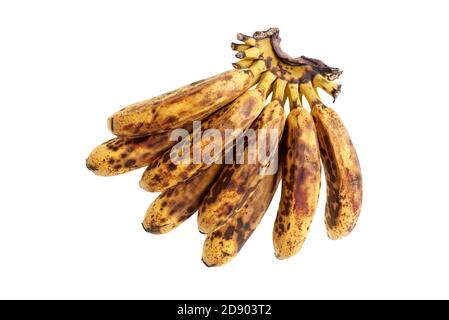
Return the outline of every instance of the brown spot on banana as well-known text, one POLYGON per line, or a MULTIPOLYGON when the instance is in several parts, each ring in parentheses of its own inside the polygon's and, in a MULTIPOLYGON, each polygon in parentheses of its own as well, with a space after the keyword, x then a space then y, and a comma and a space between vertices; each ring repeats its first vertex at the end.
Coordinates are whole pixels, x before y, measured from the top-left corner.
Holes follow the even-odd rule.
POLYGON ((146 213, 142 225, 147 232, 159 234, 166 233, 174 229, 196 212, 205 194, 222 169, 222 165, 214 164, 205 170, 198 173, 190 179, 173 187, 159 195, 157 199, 151 204, 146 213))
POLYGON ((176 90, 148 100, 133 104, 113 114, 108 120, 109 128, 111 132, 118 136, 138 136, 152 134, 166 131, 180 127, 193 121, 202 119, 213 113, 238 97, 249 88, 253 79, 254 75, 246 70, 231 70, 215 76, 183 87, 176 90))
MULTIPOLYGON (((233 215, 234 211, 245 205, 249 197, 255 192, 258 184, 264 176, 259 172, 263 165, 260 160, 255 164, 246 163, 242 164, 233 163, 235 164, 225 166, 219 178, 204 199, 200 207, 198 217, 198 224, 200 232, 205 233, 210 233, 222 225, 233 215)), ((254 123, 251 128, 256 131, 260 129, 265 129, 269 132, 274 129, 278 130, 278 134, 282 134, 284 123, 284 110, 280 103, 276 100, 267 105, 254 123)), ((248 146, 245 150, 244 159, 248 159, 248 146)), ((256 150, 258 150, 259 138, 256 134, 256 150)), ((268 141, 265 145, 269 145, 268 141)))
POLYGON ((284 259, 292 256, 298 253, 302 246, 305 240, 317 206, 320 188, 320 160, 319 145, 312 117, 306 109, 302 108, 296 108, 289 113, 286 123, 284 146, 288 150, 284 155, 282 170, 282 192, 277 217, 275 221, 273 233, 273 243, 276 257, 279 259, 284 259))
MULTIPOLYGON (((220 132, 222 139, 219 146, 218 151, 211 159, 213 161, 219 159, 226 148, 224 139, 226 128, 232 132, 227 136, 234 141, 241 133, 241 131, 247 129, 262 111, 264 104, 264 94, 259 90, 255 89, 245 93, 227 106, 225 112, 211 115, 210 120, 206 123, 202 123, 202 129, 214 128, 220 132)), ((149 191, 162 191, 183 181, 190 178, 197 172, 206 169, 210 164, 202 162, 197 164, 193 163, 185 164, 179 163, 174 170, 170 170, 170 165, 172 162, 170 158, 170 150, 167 150, 163 156, 152 163, 143 174, 140 184, 143 189, 149 191), (154 178, 157 174, 161 179, 158 181, 154 178)), ((208 146, 214 143, 213 137, 204 138, 199 141, 199 145, 194 146, 192 134, 185 138, 184 142, 190 144, 190 154, 193 154, 194 148, 202 151, 208 146)))
POLYGON ((274 175, 265 175, 257 186, 256 190, 246 202, 245 206, 241 207, 228 221, 216 230, 208 234, 203 246, 202 259, 206 266, 210 267, 215 266, 221 266, 231 261, 238 253, 259 224, 269 206, 272 199, 277 189, 281 176, 280 171, 274 175))
POLYGON ((362 176, 359 162, 356 151, 352 143, 349 135, 341 119, 333 109, 322 105, 315 105, 312 109, 312 115, 316 125, 320 146, 325 152, 320 154, 324 165, 327 185, 327 199, 325 213, 325 219, 328 236, 332 239, 339 239, 350 233, 356 225, 361 210, 362 200, 362 176))

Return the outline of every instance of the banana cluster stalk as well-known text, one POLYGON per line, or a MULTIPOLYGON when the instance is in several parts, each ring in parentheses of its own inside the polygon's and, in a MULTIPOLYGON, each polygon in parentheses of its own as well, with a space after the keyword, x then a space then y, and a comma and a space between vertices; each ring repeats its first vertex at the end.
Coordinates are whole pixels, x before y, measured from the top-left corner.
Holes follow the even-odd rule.
POLYGON ((100 176, 113 176, 146 167, 140 181, 140 187, 148 192, 162 192, 146 211, 142 224, 145 231, 154 234, 162 234, 173 230, 198 211, 198 230, 206 235, 201 259, 208 267, 225 265, 237 255, 263 218, 281 181, 281 196, 272 236, 275 257, 285 259, 296 255, 304 244, 318 204, 321 181, 321 167, 324 168, 327 191, 324 217, 328 238, 339 239, 347 235, 354 229, 360 213, 362 201, 362 175, 355 148, 341 118, 333 109, 323 104, 317 92, 318 87, 336 99, 342 87, 336 81, 343 71, 330 67, 321 61, 303 56, 294 59, 280 49, 279 31, 276 27, 265 31, 254 32, 253 36, 237 34, 238 43, 230 44, 239 60, 232 64, 234 69, 153 98, 127 106, 108 118, 108 128, 116 137, 96 147, 87 158, 86 163, 88 169, 100 176), (237 141, 243 138, 248 131, 277 130, 276 141, 271 141, 272 137, 259 136, 243 145, 242 154, 247 161, 250 157, 252 148, 259 149, 261 145, 274 144, 271 154, 264 162, 259 154, 255 163, 236 162, 237 141), (188 161, 174 162, 173 156, 188 155, 188 161), (200 153, 200 161, 195 160, 194 152, 200 153), (175 129, 181 129, 182 135, 174 135, 175 129), (220 138, 208 132, 213 128, 220 138), (195 128, 196 121, 201 121, 201 128, 195 128), (302 105, 307 100, 310 111, 302 105), (208 155, 208 161, 202 161, 204 154, 208 155), (289 112, 285 112, 287 99, 289 112), (269 170, 274 164, 277 170, 269 170))

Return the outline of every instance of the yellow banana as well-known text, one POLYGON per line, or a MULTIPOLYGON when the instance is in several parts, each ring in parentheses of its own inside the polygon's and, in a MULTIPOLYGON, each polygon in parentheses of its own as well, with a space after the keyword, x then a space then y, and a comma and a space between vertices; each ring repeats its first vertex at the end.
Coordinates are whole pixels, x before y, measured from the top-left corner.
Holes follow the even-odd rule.
POLYGON ((182 126, 195 120, 202 119, 211 114, 238 97, 249 88, 255 76, 251 70, 245 69, 243 70, 231 70, 207 79, 196 82, 160 96, 130 105, 112 115, 108 120, 108 126, 111 132, 118 136, 140 136, 162 132, 182 126))
POLYGON ((224 224, 212 233, 208 234, 203 246, 202 259, 205 264, 210 267, 223 265, 229 262, 235 257, 259 224, 269 206, 272 199, 277 189, 281 175, 279 170, 277 174, 264 176, 257 186, 255 191, 242 207, 236 211, 234 215, 224 224))
POLYGON ((280 259, 284 259, 292 256, 299 252, 305 240, 317 206, 320 188, 320 158, 319 145, 316 134, 315 126, 312 117, 306 109, 301 107, 291 110, 287 118, 286 127, 284 133, 285 137, 283 166, 282 169, 282 189, 281 198, 273 232, 273 243, 276 257, 280 259))
MULTIPOLYGON (((220 176, 214 184, 204 199, 200 207, 198 217, 198 224, 200 232, 205 233, 210 233, 225 223, 233 214, 238 207, 243 205, 246 200, 252 195, 258 184, 264 176, 258 173, 262 165, 259 160, 256 164, 246 163, 240 164, 235 163, 231 165, 225 166, 220 176)), ((256 131, 260 129, 266 130, 268 134, 272 130, 277 130, 278 134, 282 134, 284 123, 284 109, 277 99, 269 103, 264 109, 251 128, 256 131)), ((255 141, 256 150, 259 150, 259 138, 256 134, 255 141)), ((248 156, 248 146, 245 150, 245 156, 248 156)))
MULTIPOLYGON (((122 138, 118 137, 110 140, 96 147, 90 154, 86 160, 86 165, 91 171, 100 176, 113 176, 125 173, 148 165, 165 151, 178 142, 170 139, 171 131, 158 134, 137 138, 122 138)), ((191 126, 184 129, 191 131, 191 126)))
POLYGON ((356 225, 361 210, 362 200, 362 178, 360 166, 355 148, 343 123, 338 115, 334 110, 323 105, 315 105, 312 109, 312 114, 315 121, 320 142, 322 161, 325 169, 327 186, 326 219, 326 226, 328 235, 332 239, 339 239, 350 233, 356 225))
MULTIPOLYGON (((215 114, 211 116, 213 118, 208 125, 202 125, 203 129, 214 128, 221 134, 222 140, 217 142, 213 136, 200 139, 199 143, 194 143, 193 134, 182 141, 189 145, 191 155, 195 149, 201 152, 209 147, 218 143, 216 152, 211 159, 213 163, 222 156, 223 151, 229 147, 225 145, 225 130, 227 130, 226 135, 228 141, 233 141, 241 134, 243 130, 247 129, 260 113, 264 105, 265 95, 268 89, 261 85, 258 88, 248 91, 235 100, 222 115, 215 117, 215 114)), ((198 163, 172 163, 170 155, 172 151, 168 150, 158 159, 153 162, 146 170, 141 178, 140 185, 144 190, 151 191, 162 191, 190 178, 197 172, 206 168, 212 164, 201 161, 198 163)), ((265 83, 263 79, 260 82, 265 83)))
POLYGON ((155 234, 160 234, 169 232, 178 226, 192 215, 196 211, 209 187, 217 177, 222 169, 222 165, 214 164, 205 170, 198 173, 190 179, 171 188, 160 194, 156 200, 151 204, 146 213, 142 225, 146 231, 155 234))
MULTIPOLYGON (((158 191, 162 191, 190 178, 198 171, 206 168, 211 164, 203 163, 205 162, 184 164, 182 163, 174 164, 171 160, 170 156, 171 150, 168 150, 158 159, 148 167, 141 178, 140 185, 143 189, 151 192, 158 191)), ((236 129, 243 130, 248 128, 263 108, 263 95, 258 89, 247 92, 240 97, 231 105, 229 110, 224 114, 211 123, 210 128, 218 129, 223 138, 225 129, 233 129, 232 138, 235 138, 240 132, 236 129)), ((193 133, 185 141, 189 144, 193 154, 193 149, 203 150, 207 146, 215 143, 213 137, 203 139, 199 142, 199 146, 195 146, 193 142, 193 133)), ((216 156, 220 157, 225 147, 223 140, 220 144, 220 149, 216 156)), ((203 129, 207 129, 203 124, 203 129)))
POLYGON ((325 172, 327 187, 327 197, 325 213, 325 218, 327 233, 331 239, 339 239, 347 235, 352 231, 356 224, 361 210, 362 200, 362 178, 360 166, 356 151, 348 133, 341 119, 333 109, 322 104, 315 90, 310 83, 301 84, 301 89, 311 105, 311 111, 316 127, 320 148, 321 157, 325 172))
MULTIPOLYGON (((132 138, 126 137, 118 137, 110 140, 96 147, 87 158, 86 163, 87 167, 96 174, 102 176, 112 176, 122 174, 148 165, 153 161, 164 153, 168 149, 179 142, 170 140, 171 131, 168 131, 148 136, 132 138)), ((229 107, 223 107, 202 121, 203 126, 208 127, 213 117, 220 117, 229 107)), ((192 132, 192 124, 188 123, 182 127, 189 132, 192 132)))

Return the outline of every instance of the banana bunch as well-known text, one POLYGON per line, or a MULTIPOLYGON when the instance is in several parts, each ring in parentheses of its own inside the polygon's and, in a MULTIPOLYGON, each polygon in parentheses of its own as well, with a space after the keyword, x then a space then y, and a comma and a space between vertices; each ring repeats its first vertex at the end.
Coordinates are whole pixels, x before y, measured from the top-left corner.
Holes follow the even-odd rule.
POLYGON ((279 32, 276 27, 265 31, 260 31, 251 36, 237 34, 238 43, 230 44, 239 61, 233 64, 234 69, 150 99, 130 105, 113 114, 107 121, 109 129, 116 137, 96 147, 87 158, 86 163, 88 169, 100 176, 113 176, 146 166, 139 184, 146 191, 161 193, 146 211, 142 224, 147 233, 162 234, 171 231, 198 211, 198 229, 206 235, 201 259, 208 266, 224 265, 236 256, 264 216, 279 185, 282 180, 281 198, 273 230, 274 255, 279 259, 285 259, 298 253, 305 241, 317 207, 321 181, 321 164, 323 165, 327 187, 325 222, 328 236, 332 239, 340 239, 352 231, 358 219, 362 202, 362 175, 355 148, 342 121, 336 112, 323 104, 317 92, 318 87, 335 99, 342 87, 334 81, 343 73, 338 69, 330 67, 319 60, 305 57, 292 58, 281 50, 279 32), (274 136, 260 134, 240 144, 250 130, 254 132, 275 132, 274 136), (267 145, 273 146, 268 157, 262 157, 260 152, 255 154, 253 150, 260 150, 267 145), (237 161, 237 153, 243 159, 257 159, 253 162, 237 161), (303 107, 303 97, 307 101, 310 111, 303 107), (284 108, 288 98, 289 114, 284 108), (172 161, 179 156, 184 161, 172 161), (200 129, 195 126, 201 120, 200 129))

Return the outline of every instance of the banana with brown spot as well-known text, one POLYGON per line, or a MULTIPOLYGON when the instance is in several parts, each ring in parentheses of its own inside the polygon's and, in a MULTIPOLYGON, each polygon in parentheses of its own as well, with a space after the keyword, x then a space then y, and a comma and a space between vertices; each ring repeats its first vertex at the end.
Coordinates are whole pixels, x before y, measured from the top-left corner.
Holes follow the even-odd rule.
POLYGON ((362 175, 357 153, 349 135, 339 115, 332 109, 322 104, 315 90, 310 83, 300 85, 301 89, 311 105, 311 113, 314 120, 319 141, 321 157, 325 172, 327 187, 327 197, 325 213, 325 221, 328 236, 332 239, 339 239, 349 234, 354 228, 358 220, 360 214, 362 203, 362 175))
MULTIPOLYGON (((158 134, 137 138, 122 138, 118 137, 110 140, 96 147, 90 154, 86 160, 86 165, 89 170, 100 176, 113 176, 125 173, 148 165, 165 151, 178 142, 170 140, 171 132, 165 132, 158 134)), ((190 132, 192 128, 187 126, 185 129, 190 132)))
POLYGON ((160 194, 154 202, 149 207, 145 215, 142 225, 146 231, 155 234, 161 234, 169 232, 181 224, 196 212, 205 194, 208 190, 210 186, 215 180, 222 169, 222 165, 214 164, 205 170, 198 173, 190 179, 171 188, 160 194))
MULTIPOLYGON (((217 151, 211 158, 211 163, 205 163, 203 160, 198 163, 173 163, 170 156, 171 150, 166 151, 163 156, 153 162, 146 170, 141 178, 140 185, 144 190, 151 191, 162 191, 190 178, 197 172, 205 169, 222 156, 223 151, 230 147, 224 144, 225 130, 229 130, 226 134, 226 141, 234 141, 244 130, 251 126, 251 123, 258 117, 264 106, 265 95, 268 89, 264 87, 259 87, 245 93, 234 101, 229 107, 227 111, 219 116, 212 115, 213 119, 209 125, 202 125, 202 129, 214 128, 220 132, 222 139, 218 142, 215 141, 213 136, 203 137, 196 145, 193 133, 184 139, 179 146, 180 151, 184 143, 189 144, 191 156, 195 150, 199 150, 202 154, 204 150, 217 143, 217 151)), ((264 84, 264 75, 260 81, 264 84)))
MULTIPOLYGON (((163 154, 167 150, 178 142, 171 139, 171 131, 161 133, 144 137, 132 138, 123 138, 117 137, 106 142, 94 149, 86 160, 87 167, 96 174, 102 176, 112 176, 125 173, 142 167, 147 166, 163 154)), ((220 109, 202 121, 203 126, 208 127, 213 119, 222 115, 229 109, 229 105, 220 109)), ((192 132, 192 124, 190 123, 182 127, 188 132, 192 132)))
POLYGON ((301 107, 292 110, 287 117, 286 126, 284 133, 285 139, 283 147, 284 157, 282 171, 282 190, 280 203, 273 231, 273 243, 276 257, 283 260, 298 253, 305 240, 316 209, 319 196, 321 174, 319 145, 316 134, 315 126, 311 114, 305 109, 301 107))
MULTIPOLYGON (((158 191, 162 191, 190 178, 197 172, 206 168, 211 165, 202 161, 198 163, 173 163, 170 155, 172 150, 168 150, 159 158, 154 161, 145 171, 140 181, 140 185, 143 189, 151 192, 158 191)), ((228 137, 234 139, 240 134, 240 130, 244 130, 248 128, 261 111, 263 107, 263 94, 258 90, 252 90, 245 93, 234 102, 226 113, 219 117, 216 117, 209 126, 202 125, 203 131, 209 128, 213 128, 219 131, 222 137, 225 137, 225 129, 232 130, 232 133, 228 137)), ((184 144, 189 144, 190 154, 193 155, 194 150, 200 150, 201 154, 206 147, 216 143, 213 136, 203 138, 198 143, 194 143, 193 133, 181 142, 177 147, 180 151, 184 149, 184 144)), ((221 156, 222 152, 226 147, 224 141, 221 141, 218 151, 213 160, 221 156)))
POLYGON ((209 267, 221 266, 226 264, 236 257, 240 250, 257 227, 262 219, 269 206, 278 187, 281 174, 279 169, 277 174, 264 176, 257 186, 256 190, 248 200, 245 205, 235 212, 235 214, 223 225, 212 233, 208 234, 204 242, 202 258, 203 262, 209 267))
MULTIPOLYGON (((245 204, 246 200, 254 193, 257 186, 264 176, 258 171, 264 166, 258 158, 256 164, 247 163, 239 164, 235 163, 231 165, 225 166, 220 176, 211 188, 209 192, 204 199, 200 207, 198 217, 198 226, 201 233, 209 233, 215 230, 225 223, 234 213, 238 208, 245 204)), ((268 139, 271 130, 277 130, 279 140, 284 126, 284 109, 277 99, 269 103, 264 109, 251 128, 256 131, 260 129, 266 130, 268 139)), ((260 137, 256 134, 254 143, 257 151, 258 150, 260 137)), ((248 146, 245 150, 245 155, 244 159, 248 159, 248 146)), ((265 145, 269 146, 269 142, 265 145)))
POLYGON ((193 121, 202 119, 216 111, 236 98, 249 89, 255 76, 251 70, 245 69, 243 70, 231 70, 207 79, 196 82, 160 96, 130 105, 112 115, 108 120, 108 126, 111 132, 118 136, 139 136, 157 133, 180 127, 193 121))

